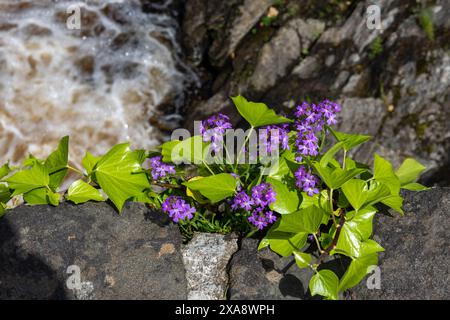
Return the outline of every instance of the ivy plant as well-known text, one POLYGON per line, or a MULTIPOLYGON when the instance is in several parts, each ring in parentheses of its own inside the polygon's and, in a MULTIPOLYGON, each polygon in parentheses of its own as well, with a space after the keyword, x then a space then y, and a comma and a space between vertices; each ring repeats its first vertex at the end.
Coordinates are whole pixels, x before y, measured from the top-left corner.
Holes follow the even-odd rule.
POLYGON ((379 154, 374 155, 372 166, 358 162, 349 155, 362 144, 370 140, 371 136, 339 132, 334 129, 341 106, 327 99, 316 104, 302 102, 292 117, 280 115, 263 103, 250 102, 241 96, 231 98, 238 112, 248 123, 248 131, 234 129, 227 115, 216 114, 201 122, 198 135, 181 140, 171 140, 152 150, 132 150, 129 143, 118 144, 101 157, 86 152, 79 169, 69 164, 69 137, 62 138, 55 151, 43 160, 30 155, 18 166, 3 165, 0 169, 0 214, 17 203, 20 198, 29 205, 45 204, 55 206, 65 199, 76 204, 109 199, 120 213, 127 201, 143 202, 169 216, 178 226, 188 240, 196 231, 226 233, 234 232, 247 237, 259 237, 259 249, 269 248, 281 256, 291 256, 298 268, 310 268, 313 272, 309 285, 310 295, 319 295, 327 299, 338 299, 340 293, 358 284, 378 261, 378 253, 384 250, 372 237, 373 219, 382 207, 387 207, 403 215, 401 189, 419 191, 427 189, 416 181, 426 167, 409 157, 397 168, 379 154), (346 259, 349 263, 345 273, 339 276, 325 264, 334 259, 346 259), (66 190, 60 190, 69 170, 79 175, 66 190))

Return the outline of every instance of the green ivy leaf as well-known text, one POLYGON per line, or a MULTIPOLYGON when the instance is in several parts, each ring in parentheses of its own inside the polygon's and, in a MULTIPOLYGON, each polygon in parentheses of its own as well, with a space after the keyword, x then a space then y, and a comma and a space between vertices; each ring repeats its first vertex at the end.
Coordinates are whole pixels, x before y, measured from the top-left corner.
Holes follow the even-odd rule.
POLYGON ((371 139, 371 136, 355 134, 349 134, 336 131, 335 132, 332 128, 328 128, 339 142, 343 142, 343 146, 344 150, 348 151, 353 148, 371 139))
POLYGON ((363 256, 362 256, 353 260, 352 261, 349 266, 345 273, 341 279, 339 285, 339 291, 343 291, 353 287, 360 283, 364 277, 368 274, 370 266, 377 265, 378 263, 378 255, 375 253, 363 256))
POLYGON ((223 173, 215 175, 210 176, 197 180, 193 180, 188 182, 182 183, 190 189, 198 191, 207 198, 213 203, 220 201, 226 198, 231 196, 235 193, 237 182, 234 177, 227 173, 223 173))
POLYGON ((49 204, 54 206, 58 206, 59 204, 60 198, 60 194, 54 192, 50 190, 46 187, 42 187, 40 188, 31 190, 23 195, 24 199, 25 202, 30 205, 45 205, 49 204))
POLYGON ((270 205, 270 209, 275 211, 281 214, 288 214, 294 212, 298 209, 300 201, 298 194, 296 190, 290 190, 285 184, 280 181, 271 178, 267 178, 266 181, 271 184, 276 194, 276 201, 270 205))
POLYGON ((273 124, 277 124, 289 122, 293 122, 291 120, 282 116, 277 115, 274 110, 270 109, 263 103, 248 102, 244 97, 240 96, 232 97, 232 99, 238 111, 245 120, 253 127, 258 127, 273 124))
MULTIPOLYGON (((361 254, 362 242, 367 240, 372 233, 372 227, 373 217, 377 211, 371 207, 367 207, 354 214, 351 220, 346 221, 342 227, 340 235, 336 246, 335 251, 341 253, 341 252, 351 257, 359 257, 361 254)), ((353 212, 349 212, 348 215, 352 216, 353 212)))
POLYGON ((368 196, 366 189, 366 182, 362 180, 358 179, 351 179, 342 185, 342 190, 345 196, 355 210, 357 211, 366 203, 368 196))
POLYGON ((426 168, 426 167, 414 159, 412 158, 406 158, 400 166, 396 171, 395 173, 399 179, 400 182, 402 186, 411 183, 415 181, 426 168))
POLYGON ((293 252, 293 251, 302 249, 306 243, 308 234, 303 232, 293 233, 281 232, 273 230, 269 230, 266 236, 266 238, 269 243, 271 250, 284 257, 290 256, 293 252))
POLYGON ((343 143, 342 141, 337 143, 333 146, 321 157, 320 162, 319 162, 322 167, 326 167, 330 161, 334 158, 335 154, 344 146, 344 141, 343 143))
POLYGON ((381 201, 381 203, 382 203, 391 208, 402 215, 404 214, 402 207, 403 207, 403 199, 402 197, 397 195, 393 195, 381 201))
POLYGON ((339 280, 335 273, 330 270, 324 269, 319 271, 314 275, 312 277, 309 284, 309 288, 312 296, 316 295, 320 295, 330 299, 337 300, 338 296, 338 292, 339 280))
POLYGON ((367 191, 367 199, 365 204, 363 205, 372 205, 381 201, 389 197, 390 197, 391 193, 390 189, 384 184, 374 180, 372 180, 369 187, 367 191))
POLYGON ((310 254, 303 252, 295 251, 293 252, 296 263, 299 268, 305 268, 309 266, 312 260, 312 256, 310 254))
POLYGON ((68 153, 69 137, 65 135, 60 141, 57 149, 49 155, 49 157, 45 160, 44 165, 47 169, 50 175, 50 180, 49 185, 52 189, 56 190, 60 186, 64 179, 67 173, 68 159, 68 153))
POLYGON ((273 165, 270 169, 269 174, 268 172, 268 177, 281 181, 285 176, 289 174, 290 170, 288 166, 284 157, 280 157, 277 165, 273 165))
POLYGON ((22 166, 25 167, 31 167, 35 165, 37 163, 43 165, 45 162, 45 160, 38 159, 31 154, 29 154, 29 156, 22 162, 22 166))
POLYGON ((47 197, 47 190, 49 190, 45 187, 40 187, 42 188, 35 189, 23 194, 24 201, 28 204, 31 205, 45 205, 49 203, 49 201, 47 197))
POLYGON ((91 200, 98 201, 105 201, 100 191, 82 180, 77 180, 71 184, 68 190, 68 194, 67 199, 77 204, 86 202, 91 200))
POLYGON ((8 175, 11 171, 10 166, 9 168, 9 163, 4 164, 1 168, 0 166, 0 179, 1 179, 8 175))
POLYGON ((373 178, 378 181, 384 183, 391 191, 391 195, 398 195, 400 188, 400 181, 395 174, 392 166, 390 162, 381 157, 377 154, 375 154, 374 159, 374 173, 373 178))
POLYGON ((14 190, 12 196, 22 194, 41 187, 48 187, 50 179, 47 168, 42 165, 38 163, 36 163, 31 169, 27 169, 19 171, 14 174, 5 180, 8 184, 10 189, 14 190))
POLYGON ((11 198, 11 193, 9 189, 6 185, 2 184, 0 184, 0 202, 3 203, 7 203, 11 198))
POLYGON ((361 243, 360 257, 376 253, 384 251, 384 248, 379 244, 375 241, 371 239, 368 239, 361 243))
POLYGON ((162 147, 162 152, 164 159, 170 158, 170 162, 177 164, 186 163, 197 164, 201 164, 205 162, 208 155, 208 144, 203 141, 202 136, 198 135, 186 139, 182 141, 174 142, 170 144, 164 144, 162 147), (166 154, 170 151, 170 156, 166 154))
POLYGON ((160 146, 158 147, 161 148, 162 161, 167 163, 172 162, 172 149, 182 141, 176 140, 172 140, 166 142, 160 146))
POLYGON ((317 161, 312 163, 314 169, 320 177, 330 189, 337 189, 341 187, 344 183, 358 175, 366 171, 365 169, 357 168, 346 170, 340 168, 336 168, 322 167, 317 161))
POLYGON ((86 172, 89 176, 92 172, 95 166, 101 158, 102 157, 97 157, 92 155, 91 153, 87 151, 83 159, 82 160, 82 165, 86 171, 86 172))
POLYGON ((269 244, 270 244, 268 239, 267 238, 263 238, 260 242, 258 246, 257 250, 261 250, 269 246, 269 244))
POLYGON ((125 201, 131 198, 140 195, 145 189, 150 189, 150 185, 146 174, 142 172, 142 168, 136 155, 130 149, 129 143, 123 143, 115 146, 98 161, 93 171, 94 179, 108 196, 121 213, 125 201))
POLYGON ((422 184, 414 182, 413 182, 401 186, 402 189, 404 189, 412 191, 422 191, 430 189, 430 188, 427 187, 422 185, 422 184))
POLYGON ((281 216, 276 226, 275 230, 277 231, 293 233, 303 232, 308 234, 311 233, 316 233, 319 227, 323 220, 323 210, 314 205, 305 208, 293 213, 281 216))
POLYGON ((54 206, 58 206, 60 202, 61 196, 59 193, 54 192, 50 190, 47 190, 47 195, 48 203, 54 206))
POLYGON ((3 217, 6 211, 6 206, 5 204, 0 202, 0 218, 3 217))

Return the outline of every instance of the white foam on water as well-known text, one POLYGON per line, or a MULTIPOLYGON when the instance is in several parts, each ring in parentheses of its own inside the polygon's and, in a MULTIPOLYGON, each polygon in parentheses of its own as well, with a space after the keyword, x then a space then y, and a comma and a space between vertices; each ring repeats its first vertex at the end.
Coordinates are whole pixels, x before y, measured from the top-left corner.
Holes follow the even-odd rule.
POLYGON ((175 41, 176 27, 175 21, 167 15, 143 13, 138 1, 0 1, 0 163, 10 160, 14 163, 20 162, 29 152, 38 157, 45 157, 55 148, 59 139, 65 135, 70 135, 71 160, 78 164, 86 149, 97 154, 105 152, 115 143, 130 140, 134 147, 150 148, 159 143, 161 138, 158 130, 148 122, 151 117, 160 117, 156 110, 158 105, 175 105, 189 79, 185 72, 181 71, 177 53, 179 49, 175 41), (75 4, 81 7, 81 30, 71 30, 67 27, 68 7, 75 4))

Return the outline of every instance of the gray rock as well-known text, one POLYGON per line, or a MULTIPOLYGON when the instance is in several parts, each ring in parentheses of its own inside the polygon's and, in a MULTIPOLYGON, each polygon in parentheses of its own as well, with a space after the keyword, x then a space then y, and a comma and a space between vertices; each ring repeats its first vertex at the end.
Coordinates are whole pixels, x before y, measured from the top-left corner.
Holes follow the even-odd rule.
POLYGON ((126 206, 121 216, 107 203, 89 203, 75 206, 69 203, 63 203, 59 207, 41 206, 20 206, 8 212, 0 221, 0 299, 184 299, 187 295, 184 268, 180 252, 181 236, 176 226, 168 223, 166 216, 160 213, 153 213, 143 205, 133 203, 126 206), (73 269, 67 272, 70 266, 80 271, 79 278, 73 269))
POLYGON ((375 289, 368 289, 366 285, 362 283, 352 290, 351 297, 355 299, 383 299, 387 300, 400 299, 450 299, 450 240, 449 233, 450 223, 448 218, 450 205, 450 188, 434 188, 430 190, 417 193, 408 192, 405 196, 405 216, 394 215, 393 217, 378 215, 375 220, 374 231, 381 245, 385 248, 385 252, 380 254, 379 264, 380 268, 381 285, 379 290, 375 289))
POLYGON ((268 9, 273 2, 272 0, 245 0, 243 4, 239 8, 239 15, 235 18, 230 35, 230 42, 228 52, 230 55, 236 48, 241 41, 251 29, 259 20, 261 17, 268 9))
POLYGON ((305 291, 308 289, 308 280, 311 274, 297 268, 292 258, 281 258, 276 254, 267 248, 257 251, 258 243, 258 239, 242 239, 241 248, 234 256, 230 264, 230 286, 228 290, 230 300, 251 300, 266 299, 270 300, 295 299, 305 299, 305 291))
POLYGON ((237 238, 229 235, 198 233, 193 238, 182 250, 182 254, 185 267, 188 286, 188 300, 222 300, 226 298, 226 291, 229 279, 228 278, 227 269, 231 256, 237 251, 237 238))
POLYGON ((259 91, 263 91, 272 86, 281 78, 285 76, 289 70, 300 58, 300 53, 305 50, 309 49, 312 42, 319 37, 325 26, 323 22, 313 19, 304 20, 302 19, 294 19, 288 23, 273 37, 269 43, 265 44, 261 50, 255 70, 252 77, 249 81, 254 88, 259 91))
MULTIPOLYGON (((450 256, 450 246, 448 214, 450 205, 450 188, 434 188, 430 190, 418 193, 409 192, 405 193, 404 218, 396 214, 392 217, 379 212, 375 218, 374 237, 387 250, 380 254, 381 289, 368 289, 365 280, 344 296, 354 299, 450 299, 450 268, 448 263, 450 256)), ((267 249, 257 251, 258 239, 243 239, 240 251, 234 255, 230 265, 230 287, 228 291, 231 299, 310 299, 307 289, 311 275, 310 269, 298 269, 292 258, 283 258, 267 249)), ((325 262, 340 277, 349 261, 343 260, 325 262)))
POLYGON ((309 56, 304 59, 293 69, 292 74, 296 75, 300 78, 302 79, 306 79, 311 78, 316 76, 320 70, 320 64, 316 57, 312 56, 309 56))

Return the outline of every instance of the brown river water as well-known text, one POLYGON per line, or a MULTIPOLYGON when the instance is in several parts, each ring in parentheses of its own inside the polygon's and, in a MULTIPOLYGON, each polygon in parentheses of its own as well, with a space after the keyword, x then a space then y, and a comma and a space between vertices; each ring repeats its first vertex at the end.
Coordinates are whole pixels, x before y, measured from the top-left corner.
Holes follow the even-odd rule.
POLYGON ((107 151, 113 144, 130 140, 134 147, 150 148, 161 142, 161 133, 148 121, 153 117, 163 117, 156 111, 159 105, 171 105, 175 115, 185 86, 194 76, 180 63, 179 50, 175 39, 176 24, 172 17, 164 14, 143 13, 139 1, 10 1, 0 0, 0 163, 10 160, 17 164, 29 153, 39 157, 46 157, 63 135, 71 135, 71 161, 78 164, 86 149, 98 154, 107 151), (80 20, 76 19, 74 7, 80 8, 80 20))

